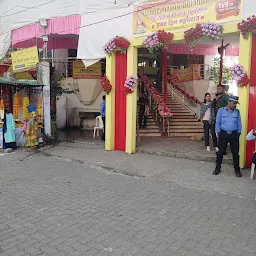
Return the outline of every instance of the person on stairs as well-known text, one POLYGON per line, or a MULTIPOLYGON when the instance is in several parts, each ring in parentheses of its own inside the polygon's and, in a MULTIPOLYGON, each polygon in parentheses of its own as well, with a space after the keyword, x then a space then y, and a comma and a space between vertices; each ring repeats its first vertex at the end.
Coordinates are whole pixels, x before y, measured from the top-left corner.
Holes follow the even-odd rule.
POLYGON ((142 121, 143 123, 143 128, 146 128, 147 122, 147 116, 145 119, 146 107, 149 103, 148 98, 146 93, 142 93, 138 100, 139 110, 139 128, 142 128, 142 121))
POLYGON ((211 95, 208 93, 206 93, 204 99, 204 101, 201 107, 200 116, 200 117, 204 130, 205 145, 207 149, 207 151, 210 151, 209 136, 209 131, 211 131, 211 133, 213 141, 213 146, 214 146, 216 151, 218 151, 217 136, 216 137, 215 126, 215 114, 214 109, 212 106, 211 95))

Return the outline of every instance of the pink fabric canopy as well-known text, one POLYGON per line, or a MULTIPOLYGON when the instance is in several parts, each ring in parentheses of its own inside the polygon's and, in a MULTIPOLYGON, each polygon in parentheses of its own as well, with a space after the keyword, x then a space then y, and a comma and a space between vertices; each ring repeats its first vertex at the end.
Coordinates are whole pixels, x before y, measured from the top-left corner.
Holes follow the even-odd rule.
MULTIPOLYGON (((72 15, 74 16, 60 17, 53 19, 48 19, 48 25, 46 29, 46 35, 49 35, 48 49, 77 49, 78 43, 78 38, 80 31, 81 18, 80 15, 72 15), (62 35, 58 36, 55 35, 62 35)), ((40 49, 43 44, 41 37, 44 35, 44 30, 41 26, 39 22, 35 23, 12 31, 12 44, 14 48, 25 48, 33 46, 37 44, 40 49)))
MULTIPOLYGON (((218 53, 218 47, 217 45, 203 44, 199 44, 197 45, 191 50, 187 44, 173 44, 169 47, 168 51, 169 53, 178 54, 184 54, 203 55, 217 55, 218 53)), ((231 46, 226 49, 225 54, 227 56, 239 56, 239 47, 237 46, 231 46)))

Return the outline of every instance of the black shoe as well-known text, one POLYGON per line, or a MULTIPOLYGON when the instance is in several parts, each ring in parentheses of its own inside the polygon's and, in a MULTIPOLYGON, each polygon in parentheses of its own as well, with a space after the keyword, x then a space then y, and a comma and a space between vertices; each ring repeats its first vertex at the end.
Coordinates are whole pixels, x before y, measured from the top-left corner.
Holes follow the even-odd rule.
POLYGON ((214 169, 216 170, 213 172, 213 175, 217 175, 222 171, 220 170, 214 169))
POLYGON ((235 173, 236 177, 240 177, 238 178, 242 177, 242 175, 240 171, 241 170, 239 170, 235 171, 235 173))

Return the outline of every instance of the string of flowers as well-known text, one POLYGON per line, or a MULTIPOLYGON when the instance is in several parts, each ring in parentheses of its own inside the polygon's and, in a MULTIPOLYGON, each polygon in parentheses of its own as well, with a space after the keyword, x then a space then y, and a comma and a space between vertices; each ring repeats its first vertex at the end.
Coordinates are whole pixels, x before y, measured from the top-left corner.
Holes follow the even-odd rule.
POLYGON ((135 76, 128 76, 126 79, 124 86, 125 88, 126 93, 128 94, 133 92, 135 87, 138 83, 138 78, 135 76))
POLYGON ((130 44, 130 42, 126 39, 123 37, 116 36, 108 41, 104 48, 103 48, 106 54, 110 55, 114 52, 119 52, 125 54, 130 44))
POLYGON ((192 48, 196 45, 197 42, 208 39, 212 39, 214 40, 219 38, 219 37, 223 32, 223 26, 220 24, 212 22, 209 22, 205 23, 197 24, 195 28, 192 28, 184 32, 184 36, 185 40, 191 49, 192 48))
POLYGON ((251 17, 250 17, 245 20, 243 20, 239 23, 238 24, 238 28, 241 32, 244 38, 247 39, 249 38, 249 34, 252 33, 252 34, 256 34, 256 16, 254 15, 251 17))
POLYGON ((170 44, 171 44, 173 40, 174 34, 173 34, 169 32, 165 32, 164 30, 160 30, 157 32, 155 32, 147 36, 147 37, 143 42, 143 44, 151 53, 155 51, 163 49, 167 49, 170 44))
POLYGON ((240 87, 244 87, 248 85, 250 81, 248 77, 247 73, 245 69, 242 65, 238 64, 234 66, 231 69, 231 74, 233 79, 237 81, 237 85, 240 87))
POLYGON ((112 90, 112 86, 108 78, 106 77, 108 76, 103 76, 105 77, 102 77, 101 81, 101 85, 103 89, 106 93, 106 94, 110 94, 108 93, 112 90))
POLYGON ((186 89, 183 88, 172 80, 171 76, 169 76, 168 79, 168 83, 170 83, 185 96, 186 96, 187 99, 193 103, 198 103, 196 104, 202 105, 202 102, 197 98, 193 95, 189 93, 186 89))
POLYGON ((142 82, 146 88, 149 94, 151 94, 153 99, 154 99, 156 106, 157 104, 157 109, 161 117, 170 119, 173 115, 173 114, 166 104, 164 102, 162 98, 159 94, 157 90, 154 88, 153 84, 148 78, 146 75, 141 75, 141 80, 142 82))

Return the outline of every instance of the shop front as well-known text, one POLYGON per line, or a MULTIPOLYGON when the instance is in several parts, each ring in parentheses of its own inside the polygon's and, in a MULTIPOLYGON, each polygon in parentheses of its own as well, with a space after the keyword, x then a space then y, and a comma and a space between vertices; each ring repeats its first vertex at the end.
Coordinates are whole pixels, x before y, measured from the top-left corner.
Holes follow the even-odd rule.
POLYGON ((0 80, 0 148, 7 149, 9 148, 14 149, 17 147, 35 147, 42 141, 43 117, 43 96, 42 98, 43 86, 38 86, 37 82, 27 81, 9 81, 2 78, 0 80), (10 133, 12 138, 9 142, 7 136, 9 129, 14 129, 14 134, 10 133))

